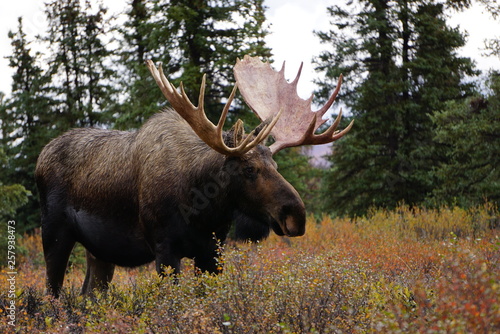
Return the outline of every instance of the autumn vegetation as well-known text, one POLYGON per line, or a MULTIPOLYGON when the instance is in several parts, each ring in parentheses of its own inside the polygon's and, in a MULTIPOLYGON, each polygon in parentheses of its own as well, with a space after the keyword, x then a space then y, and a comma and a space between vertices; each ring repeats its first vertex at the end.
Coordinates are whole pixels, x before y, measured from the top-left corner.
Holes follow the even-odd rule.
MULTIPOLYGON (((327 216, 318 221, 310 216, 306 236, 299 238, 287 239, 274 236, 258 244, 229 243, 223 247, 221 265, 224 269, 221 275, 195 274, 191 261, 186 261, 178 285, 170 278, 160 278, 151 266, 129 269, 119 268, 109 291, 90 298, 79 295, 84 276, 84 251, 79 246, 74 250, 63 294, 58 300, 46 295, 44 284, 44 263, 41 250, 41 240, 39 231, 18 239, 18 249, 22 252, 18 266, 16 331, 34 333, 303 333, 492 333, 500 330, 500 240, 498 211, 489 204, 465 211, 457 207, 432 210, 399 206, 395 211, 373 210, 366 217, 355 219, 332 219, 327 216)), ((0 330, 5 333, 14 330, 2 320, 0 330)), ((0 313, 5 314, 6 296, 2 295, 0 313)), ((2 280, 1 290, 5 291, 6 280, 2 280)))

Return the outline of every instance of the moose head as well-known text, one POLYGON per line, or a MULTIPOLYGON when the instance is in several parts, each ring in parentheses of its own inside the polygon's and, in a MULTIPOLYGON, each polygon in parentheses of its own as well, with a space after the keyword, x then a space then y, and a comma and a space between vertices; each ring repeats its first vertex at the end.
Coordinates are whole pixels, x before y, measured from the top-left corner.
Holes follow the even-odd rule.
POLYGON ((165 77, 161 65, 157 69, 151 60, 147 61, 148 68, 159 87, 175 111, 185 119, 200 139, 213 149, 223 155, 236 157, 245 163, 239 169, 245 171, 244 178, 253 182, 231 182, 247 190, 242 192, 251 195, 244 198, 243 206, 250 216, 261 213, 260 219, 266 221, 278 235, 297 236, 305 233, 305 216, 303 203, 295 189, 277 173, 277 166, 270 156, 287 147, 324 144, 337 140, 351 129, 353 122, 341 132, 336 130, 341 119, 341 111, 331 126, 319 136, 314 133, 326 120, 321 118, 331 106, 340 90, 342 76, 335 90, 324 107, 314 113, 311 109, 312 96, 307 100, 302 99, 296 94, 297 85, 302 69, 302 65, 293 83, 288 83, 284 77, 284 63, 280 72, 274 71, 268 63, 263 63, 259 58, 246 56, 242 61, 238 59, 233 71, 237 81, 224 107, 217 126, 207 119, 204 109, 205 74, 203 77, 197 107, 193 105, 187 96, 181 82, 180 93, 165 77), (263 123, 248 135, 245 135, 242 121, 238 120, 232 130, 234 147, 227 147, 223 135, 223 128, 227 114, 236 92, 237 86, 250 107, 263 123), (275 140, 268 150, 260 145, 271 133, 275 140))

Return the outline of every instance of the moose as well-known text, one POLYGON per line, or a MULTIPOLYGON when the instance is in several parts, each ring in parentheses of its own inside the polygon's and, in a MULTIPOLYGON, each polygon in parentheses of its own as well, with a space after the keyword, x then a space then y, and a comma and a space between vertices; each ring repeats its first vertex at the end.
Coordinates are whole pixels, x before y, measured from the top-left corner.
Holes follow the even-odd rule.
POLYGON ((224 107, 217 125, 208 120, 204 111, 205 75, 202 80, 197 107, 188 99, 182 84, 178 90, 166 78, 161 67, 148 60, 147 65, 154 79, 171 106, 151 117, 136 132, 91 128, 73 129, 54 139, 44 147, 38 159, 35 174, 40 195, 42 236, 48 292, 57 298, 60 294, 69 257, 76 242, 81 243, 86 249, 87 270, 81 294, 91 294, 94 288, 105 290, 112 279, 115 266, 135 267, 155 261, 157 272, 161 275, 179 272, 181 259, 185 257, 194 259, 194 265, 202 271, 217 272, 218 242, 224 242, 235 215, 242 215, 259 224, 267 224, 277 235, 300 236, 305 233, 305 207, 297 191, 278 173, 273 154, 286 147, 327 143, 338 139, 350 130, 352 123, 342 131, 336 131, 342 112, 324 133, 314 134, 319 126, 326 122, 322 117, 332 104, 340 88, 341 80, 325 106, 316 112, 311 111, 312 97, 306 101, 297 96, 296 89, 302 66, 293 82, 288 83, 284 77, 284 65, 279 73, 256 57, 245 56, 242 60, 238 59, 234 69, 236 84, 224 107), (223 130, 226 117, 238 87, 247 104, 263 122, 248 134, 239 119, 229 131, 223 130), (270 148, 263 144, 270 135, 275 139, 270 148))

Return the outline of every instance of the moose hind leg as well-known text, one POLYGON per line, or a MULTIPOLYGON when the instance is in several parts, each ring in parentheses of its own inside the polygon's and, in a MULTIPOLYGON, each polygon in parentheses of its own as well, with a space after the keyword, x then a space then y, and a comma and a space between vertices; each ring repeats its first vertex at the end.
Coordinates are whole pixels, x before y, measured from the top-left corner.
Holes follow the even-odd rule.
POLYGON ((42 235, 44 255, 46 264, 47 286, 49 292, 55 297, 59 297, 60 292, 63 285, 64 278, 69 258, 76 241, 74 239, 69 230, 63 227, 53 228, 52 229, 45 225, 42 229, 42 235))
POLYGON ((87 264, 86 276, 84 282, 82 290, 82 294, 87 295, 91 295, 94 289, 97 289, 101 291, 107 290, 108 286, 111 281, 113 277, 115 266, 114 264, 102 261, 98 259, 87 250, 86 252, 87 264))

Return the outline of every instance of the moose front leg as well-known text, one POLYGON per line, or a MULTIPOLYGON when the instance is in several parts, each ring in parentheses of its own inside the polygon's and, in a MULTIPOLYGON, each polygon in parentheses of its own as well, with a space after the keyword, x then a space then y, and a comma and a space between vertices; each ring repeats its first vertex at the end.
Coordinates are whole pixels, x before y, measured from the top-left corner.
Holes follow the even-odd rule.
POLYGON ((86 252, 87 262, 87 268, 86 275, 83 286, 82 291, 82 295, 92 295, 95 288, 96 290, 102 291, 106 291, 113 277, 115 266, 114 264, 102 261, 98 259, 87 250, 86 252))
POLYGON ((167 276, 170 272, 169 267, 172 269, 174 274, 176 275, 180 273, 181 265, 181 258, 173 252, 170 242, 158 243, 156 249, 156 270, 160 276, 167 276))

